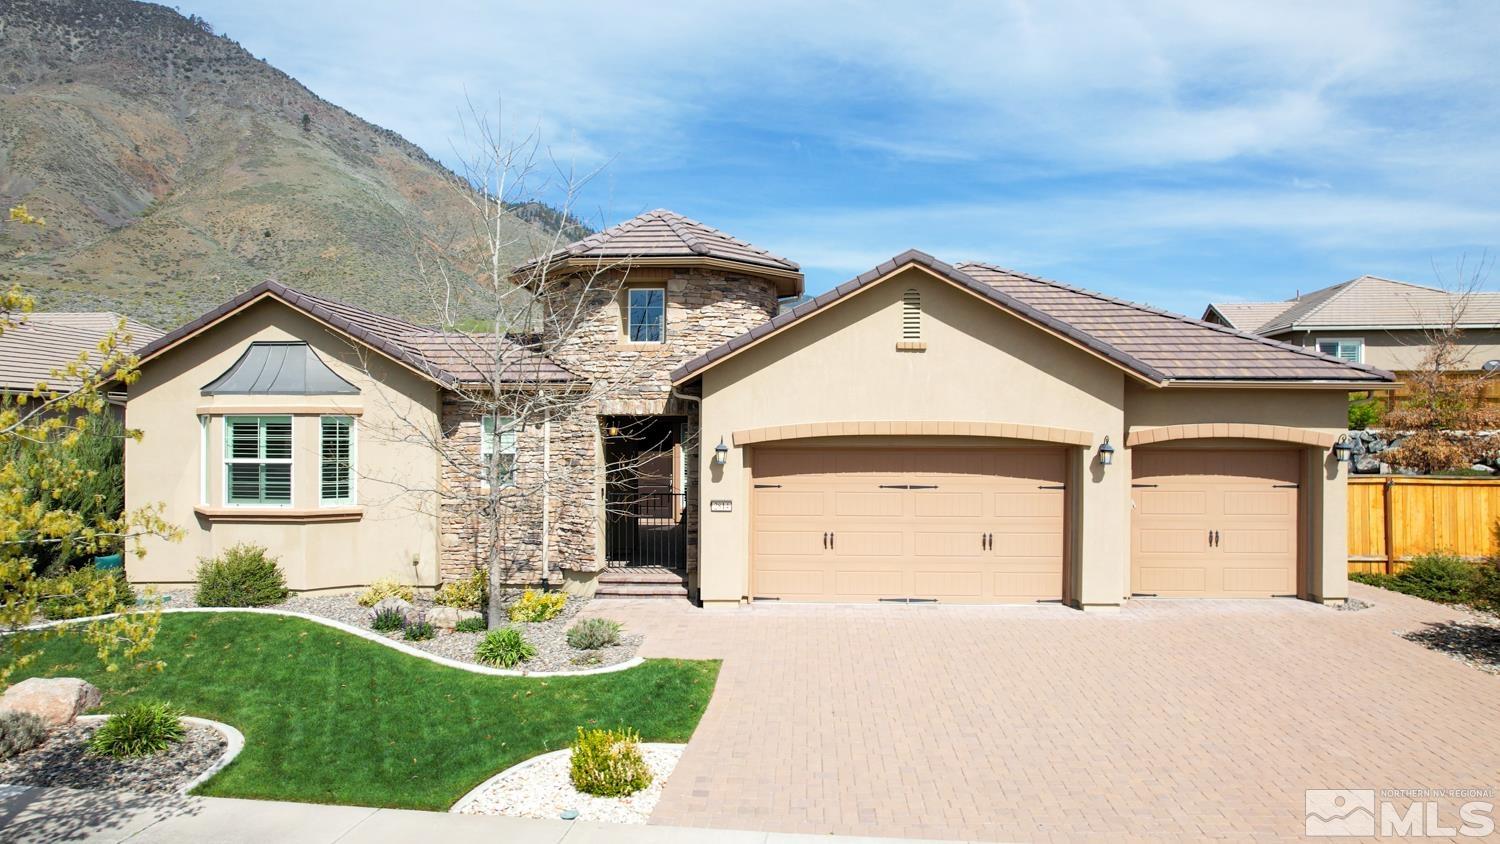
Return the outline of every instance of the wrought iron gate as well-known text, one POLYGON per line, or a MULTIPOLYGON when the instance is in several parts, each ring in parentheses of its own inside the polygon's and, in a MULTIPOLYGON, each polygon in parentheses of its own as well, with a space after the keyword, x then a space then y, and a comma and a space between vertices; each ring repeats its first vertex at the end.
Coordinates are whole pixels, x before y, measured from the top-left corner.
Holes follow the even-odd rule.
POLYGON ((607 494, 606 501, 605 542, 609 566, 659 566, 680 570, 686 567, 686 494, 665 492, 637 493, 624 491, 607 494))

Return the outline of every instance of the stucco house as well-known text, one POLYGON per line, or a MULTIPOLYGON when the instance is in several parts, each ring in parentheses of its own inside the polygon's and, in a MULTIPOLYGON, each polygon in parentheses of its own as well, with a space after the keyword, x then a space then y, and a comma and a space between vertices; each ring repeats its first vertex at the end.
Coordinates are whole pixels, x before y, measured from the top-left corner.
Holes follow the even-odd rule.
POLYGON ((471 480, 449 474, 428 443, 389 432, 417 419, 447 444, 504 455, 518 480, 566 461, 578 483, 552 498, 531 528, 510 538, 524 580, 545 580, 582 593, 688 594, 708 607, 755 601, 1060 602, 1083 609, 1113 609, 1133 595, 1292 596, 1337 603, 1346 597, 1345 473, 1332 448, 1344 429, 1348 390, 1390 388, 1388 371, 981 263, 950 265, 914 250, 778 315, 778 302, 803 292, 798 265, 680 215, 655 210, 565 248, 547 265, 561 275, 609 266, 615 283, 582 303, 592 328, 547 359, 524 359, 531 386, 541 372, 561 389, 631 371, 630 388, 536 427, 517 429, 465 406, 462 386, 483 380, 451 352, 455 343, 525 343, 522 338, 457 337, 267 282, 147 346, 127 403, 127 421, 146 435, 127 449, 127 503, 166 502, 168 517, 189 529, 185 543, 157 543, 127 567, 135 582, 189 582, 195 561, 239 540, 255 540, 279 555, 295 590, 345 589, 390 576, 427 588, 468 573, 485 555, 483 514, 449 512, 444 490, 471 480), (611 455, 623 449, 644 455, 629 479, 610 476, 611 455))
POLYGON ((1430 344, 1430 332, 1455 326, 1461 329, 1460 341, 1466 348, 1467 370, 1480 371, 1488 361, 1500 361, 1500 293, 1481 291, 1460 294, 1412 283, 1367 275, 1285 300, 1274 302, 1210 303, 1205 310, 1204 320, 1398 373, 1419 369, 1430 344))

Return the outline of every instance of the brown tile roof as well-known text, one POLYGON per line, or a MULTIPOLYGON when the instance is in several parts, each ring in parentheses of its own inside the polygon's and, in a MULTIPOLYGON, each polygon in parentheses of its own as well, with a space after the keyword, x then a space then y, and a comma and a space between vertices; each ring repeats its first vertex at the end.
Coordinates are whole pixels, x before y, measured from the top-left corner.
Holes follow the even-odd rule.
MULTIPOLYGON (((74 361, 81 352, 87 351, 95 363, 101 362, 97 346, 108 334, 119 326, 121 315, 109 312, 43 312, 26 315, 24 322, 6 326, 0 337, 0 391, 31 391, 39 381, 63 389, 72 386, 67 379, 53 379, 52 373, 74 361)), ((127 318, 125 328, 130 340, 121 345, 133 349, 138 348, 161 336, 161 330, 127 318)))
POLYGON ((778 316, 679 367, 671 376, 675 383, 691 378, 712 364, 888 275, 907 265, 918 265, 1026 320, 1059 335, 1148 380, 1161 384, 1173 381, 1313 381, 1377 383, 1394 380, 1390 374, 1367 366, 1354 365, 1308 350, 1054 282, 983 264, 963 264, 956 268, 920 251, 910 250, 865 273, 778 316))
POLYGON ((1290 303, 1285 302, 1273 302, 1267 303, 1246 302, 1242 303, 1231 303, 1209 304, 1203 317, 1204 321, 1212 321, 1209 315, 1216 313, 1233 328, 1254 333, 1263 325, 1286 310, 1290 303))
POLYGON ((1406 282, 1367 275, 1281 302, 1218 304, 1209 305, 1243 329, 1269 335, 1300 330, 1374 328, 1436 328, 1445 326, 1461 310, 1459 323, 1463 328, 1500 327, 1500 293, 1480 291, 1462 297, 1444 290, 1406 282), (1274 311, 1255 325, 1250 325, 1250 307, 1274 311), (1233 312, 1247 314, 1246 324, 1229 315, 1233 312))
POLYGON ((1394 377, 1373 367, 1352 364, 1307 349, 1049 280, 981 263, 963 263, 957 268, 982 282, 1011 295, 1145 363, 1170 380, 1280 380, 1389 381, 1394 377))
POLYGON ((329 325, 369 347, 425 375, 446 388, 490 382, 489 369, 494 366, 494 351, 497 343, 505 345, 506 368, 500 374, 500 383, 569 383, 577 377, 549 359, 504 338, 435 331, 398 318, 290 288, 275 281, 266 281, 240 294, 193 321, 158 338, 139 351, 143 362, 224 318, 257 299, 268 295, 329 325))
MULTIPOLYGON (((666 258, 713 258, 782 272, 801 273, 798 264, 731 236, 719 230, 666 209, 658 209, 643 213, 629 220, 563 247, 547 257, 552 262, 573 258, 596 259, 666 258)), ((534 267, 542 258, 517 267, 517 273, 534 267)))

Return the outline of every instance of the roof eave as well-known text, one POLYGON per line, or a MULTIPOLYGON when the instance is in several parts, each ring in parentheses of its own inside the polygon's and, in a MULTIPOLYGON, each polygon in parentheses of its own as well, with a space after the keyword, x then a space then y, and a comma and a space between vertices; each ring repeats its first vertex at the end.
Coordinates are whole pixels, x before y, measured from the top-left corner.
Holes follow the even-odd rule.
MULTIPOLYGON (((798 270, 742 261, 698 255, 664 256, 600 255, 596 256, 574 256, 554 259, 546 263, 545 273, 572 274, 582 272, 602 272, 635 267, 700 267, 725 270, 766 278, 776 283, 778 296, 783 298, 802 295, 804 288, 804 274, 798 270)), ((509 277, 510 282, 525 288, 535 276, 541 262, 533 262, 515 268, 509 277)))

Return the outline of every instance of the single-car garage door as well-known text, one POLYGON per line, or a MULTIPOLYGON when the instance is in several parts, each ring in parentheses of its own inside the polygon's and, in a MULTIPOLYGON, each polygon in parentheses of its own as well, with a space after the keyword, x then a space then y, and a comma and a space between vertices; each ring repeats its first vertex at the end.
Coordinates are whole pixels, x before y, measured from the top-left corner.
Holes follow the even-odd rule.
POLYGON ((1168 596, 1254 597, 1295 595, 1297 591, 1299 454, 1294 450, 1219 450, 1148 448, 1133 452, 1132 588, 1135 593, 1168 596))
POLYGON ((911 598, 970 603, 1055 601, 1061 599, 1064 541, 1065 459, 1062 449, 1040 448, 993 449, 832 449, 756 449, 753 460, 752 531, 752 596, 801 601, 848 602, 911 598))

